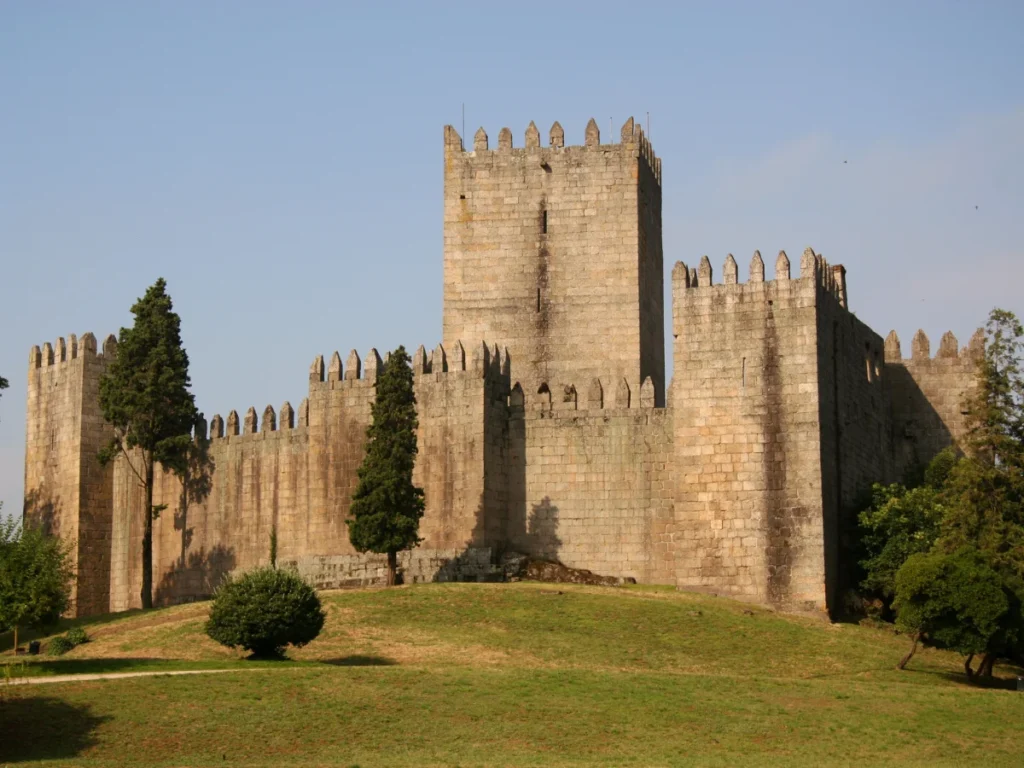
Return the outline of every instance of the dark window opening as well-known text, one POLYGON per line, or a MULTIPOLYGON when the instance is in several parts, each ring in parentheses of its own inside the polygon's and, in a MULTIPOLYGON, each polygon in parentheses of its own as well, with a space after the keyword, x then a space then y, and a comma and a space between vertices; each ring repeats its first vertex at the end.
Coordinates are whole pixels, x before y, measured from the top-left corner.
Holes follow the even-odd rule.
POLYGON ((541 291, 538 287, 536 295, 536 311, 539 312, 541 311, 541 291))
POLYGON ((465 194, 460 194, 460 200, 465 200, 466 198, 465 194))
POLYGON ((542 234, 547 234, 548 230, 548 213, 546 210, 542 212, 542 221, 541 228, 542 234))

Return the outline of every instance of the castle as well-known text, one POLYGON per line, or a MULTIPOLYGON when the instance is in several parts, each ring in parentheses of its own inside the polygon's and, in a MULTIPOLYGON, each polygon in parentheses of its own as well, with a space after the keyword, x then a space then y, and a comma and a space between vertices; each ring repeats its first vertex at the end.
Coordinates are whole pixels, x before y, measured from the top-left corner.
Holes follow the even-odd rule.
MULTIPOLYGON (((830 611, 849 572, 840 543, 853 518, 855 499, 872 481, 896 480, 955 439, 963 431, 962 394, 970 387, 983 340, 977 335, 963 351, 948 333, 932 358, 928 339, 919 331, 905 360, 895 332, 884 339, 847 310, 845 270, 807 249, 795 266, 780 252, 770 281, 760 253, 753 254, 745 283, 731 254, 718 280, 706 255, 695 268, 677 262, 671 276, 673 352, 671 386, 666 392, 660 161, 640 126, 629 119, 616 143, 602 143, 594 120, 586 126, 584 146, 565 146, 563 128, 555 122, 545 147, 533 122, 520 149, 504 127, 494 149, 481 128, 469 152, 452 126, 444 128, 444 341, 430 352, 420 346, 413 358, 420 425, 415 480, 426 491, 421 546, 399 557, 406 581, 488 578, 502 552, 521 552, 610 575, 722 594, 793 610, 830 611)), ((208 493, 193 499, 173 475, 158 473, 154 503, 168 505, 154 524, 154 594, 158 605, 206 597, 226 572, 268 563, 270 534, 276 531, 278 562, 292 564, 321 588, 382 580, 385 557, 358 555, 349 543, 345 521, 361 460, 380 355, 315 358, 306 401, 210 419, 209 451, 214 467, 208 493)), ((76 563, 75 612, 82 616, 140 605, 143 490, 123 461, 102 468, 95 457, 110 434, 98 406, 98 382, 118 342, 86 334, 30 350, 24 514, 71 542, 76 563)))

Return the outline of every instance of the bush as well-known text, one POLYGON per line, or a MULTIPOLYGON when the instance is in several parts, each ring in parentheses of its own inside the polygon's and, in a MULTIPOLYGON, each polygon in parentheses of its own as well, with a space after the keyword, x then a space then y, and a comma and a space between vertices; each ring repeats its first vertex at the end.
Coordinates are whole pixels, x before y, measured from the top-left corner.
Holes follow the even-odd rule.
POLYGON ((68 641, 74 646, 80 645, 89 641, 89 637, 84 629, 80 627, 76 627, 69 629, 65 636, 68 641))
POLYGON ((261 657, 280 656, 287 645, 301 647, 317 637, 325 622, 325 614, 315 590, 293 571, 262 568, 249 572, 237 579, 229 578, 216 592, 206 631, 211 638, 225 646, 243 648, 261 657))
POLYGON ((52 656, 57 656, 62 655, 73 649, 74 644, 64 636, 57 636, 50 640, 47 647, 47 653, 52 656))

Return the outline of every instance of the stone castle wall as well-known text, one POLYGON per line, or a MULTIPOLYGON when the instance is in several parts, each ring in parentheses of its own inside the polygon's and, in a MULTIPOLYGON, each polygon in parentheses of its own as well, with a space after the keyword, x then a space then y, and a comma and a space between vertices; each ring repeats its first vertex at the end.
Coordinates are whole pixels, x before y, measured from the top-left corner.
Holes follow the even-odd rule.
MULTIPOLYGON (((225 573, 269 564, 271 532, 277 530, 278 562, 293 565, 322 588, 373 582, 384 572, 384 559, 360 555, 351 547, 346 522, 363 454, 380 357, 372 350, 365 371, 354 351, 343 365, 337 352, 326 369, 321 357, 311 367, 309 396, 295 413, 288 402, 277 413, 269 405, 260 417, 252 407, 242 419, 233 410, 225 422, 217 415, 211 421, 209 454, 214 468, 208 497, 198 502, 184 503, 181 482, 170 474, 159 474, 153 503, 169 506, 154 524, 154 600, 161 605, 210 595, 225 573)), ((415 387, 420 425, 414 481, 424 489, 427 505, 420 530, 424 542, 405 559, 406 570, 420 579, 468 574, 467 567, 449 562, 465 552, 474 565, 488 542, 485 527, 488 500, 501 498, 485 483, 484 458, 492 409, 504 418, 507 390, 498 357, 480 351, 466 368, 461 344, 451 357, 440 347, 428 358, 422 348, 414 355, 415 387)), ((139 605, 143 497, 140 488, 124 459, 116 467, 114 485, 114 576, 111 580, 111 607, 118 611, 139 605)))
POLYGON ((514 550, 605 574, 659 583, 674 583, 675 576, 669 537, 673 524, 671 477, 671 411, 654 407, 654 385, 649 379, 640 393, 630 392, 624 379, 607 391, 597 378, 581 391, 572 386, 525 395, 517 388, 510 399, 510 433, 515 452, 526 460, 513 463, 516 473, 510 483, 510 524, 506 534, 507 545, 514 550))
POLYGON ((913 338, 910 359, 903 359, 900 339, 893 330, 884 341, 884 371, 889 383, 893 415, 894 453, 893 460, 898 478, 922 469, 931 457, 963 433, 965 429, 965 397, 976 383, 977 362, 984 355, 984 333, 979 329, 962 351, 951 331, 944 334, 933 358, 929 338, 920 329, 913 338))
POLYGON ((774 280, 765 281, 763 259, 755 253, 748 283, 739 283, 735 259, 728 257, 721 284, 715 284, 707 256, 693 271, 680 262, 673 271, 675 353, 672 403, 675 414, 676 513, 681 537, 676 553, 679 585, 771 603, 803 607, 824 605, 823 531, 816 317, 819 287, 814 272, 814 255, 798 279, 791 279, 788 258, 780 253, 774 280))

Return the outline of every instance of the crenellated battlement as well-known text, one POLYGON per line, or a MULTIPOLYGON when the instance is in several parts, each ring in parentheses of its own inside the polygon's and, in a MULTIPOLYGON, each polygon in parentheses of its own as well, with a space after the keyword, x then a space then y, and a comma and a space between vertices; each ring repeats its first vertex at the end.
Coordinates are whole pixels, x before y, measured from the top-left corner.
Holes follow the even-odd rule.
POLYGON ((298 431, 305 430, 309 425, 309 400, 304 397, 296 413, 288 400, 284 402, 278 412, 269 404, 262 410, 262 416, 258 415, 255 407, 248 407, 244 419, 240 420, 237 410, 230 411, 226 420, 219 414, 214 414, 209 423, 209 440, 215 441, 233 437, 238 438, 261 438, 270 433, 298 431))
POLYGON ((733 255, 727 253, 722 270, 722 283, 715 284, 714 271, 707 255, 703 255, 697 267, 690 267, 682 261, 677 261, 672 272, 673 288, 682 290, 706 288, 721 289, 731 286, 751 286, 767 284, 774 284, 778 287, 791 282, 813 280, 823 292, 834 297, 842 307, 847 308, 846 271, 844 265, 832 265, 822 256, 808 247, 801 255, 798 278, 792 278, 790 261, 785 251, 779 251, 775 264, 775 275, 773 280, 766 280, 764 261, 759 251, 755 250, 749 264, 748 272, 749 278, 746 283, 740 282, 738 265, 733 255))
MULTIPOLYGON (((508 378, 511 370, 511 358, 507 349, 502 349, 496 344, 491 348, 485 342, 472 348, 467 361, 467 354, 461 341, 456 341, 447 351, 441 343, 428 352, 422 344, 411 355, 414 376, 452 374, 467 374, 481 378, 508 378)), ((364 363, 353 348, 343 364, 339 352, 335 351, 326 367, 322 355, 316 356, 309 369, 309 389, 337 389, 343 387, 368 387, 374 384, 384 362, 376 348, 370 350, 364 363)))
POLYGON ((646 136, 641 126, 631 117, 621 126, 618 143, 601 143, 600 129, 595 119, 591 118, 585 127, 583 144, 566 146, 564 129, 558 121, 554 122, 549 131, 548 146, 542 146, 540 132, 532 120, 525 130, 523 147, 515 147, 512 131, 507 127, 501 128, 498 134, 497 146, 492 149, 489 143, 489 136, 482 126, 474 133, 472 150, 466 151, 462 138, 453 126, 447 125, 444 130, 445 152, 464 153, 474 156, 482 156, 487 153, 494 153, 529 158, 541 154, 543 160, 544 153, 572 153, 582 151, 624 151, 631 152, 644 161, 660 184, 661 178, 661 160, 656 154, 650 141, 646 136))
POLYGON ((117 338, 112 334, 108 335, 104 341, 102 348, 98 350, 96 336, 89 331, 79 338, 74 334, 70 334, 67 338, 59 336, 55 343, 46 342, 41 345, 35 345, 30 349, 29 362, 30 370, 64 364, 78 359, 87 355, 103 357, 111 360, 116 353, 117 345, 117 338))
POLYGON ((934 358, 931 354, 931 342, 926 333, 920 328, 914 335, 911 342, 911 356, 904 359, 900 339, 895 330, 890 331, 885 339, 884 348, 884 356, 886 364, 916 365, 930 363, 950 364, 959 363, 973 368, 984 355, 985 341, 985 331, 979 328, 972 336, 968 344, 961 348, 955 335, 950 331, 946 331, 941 338, 934 358))

